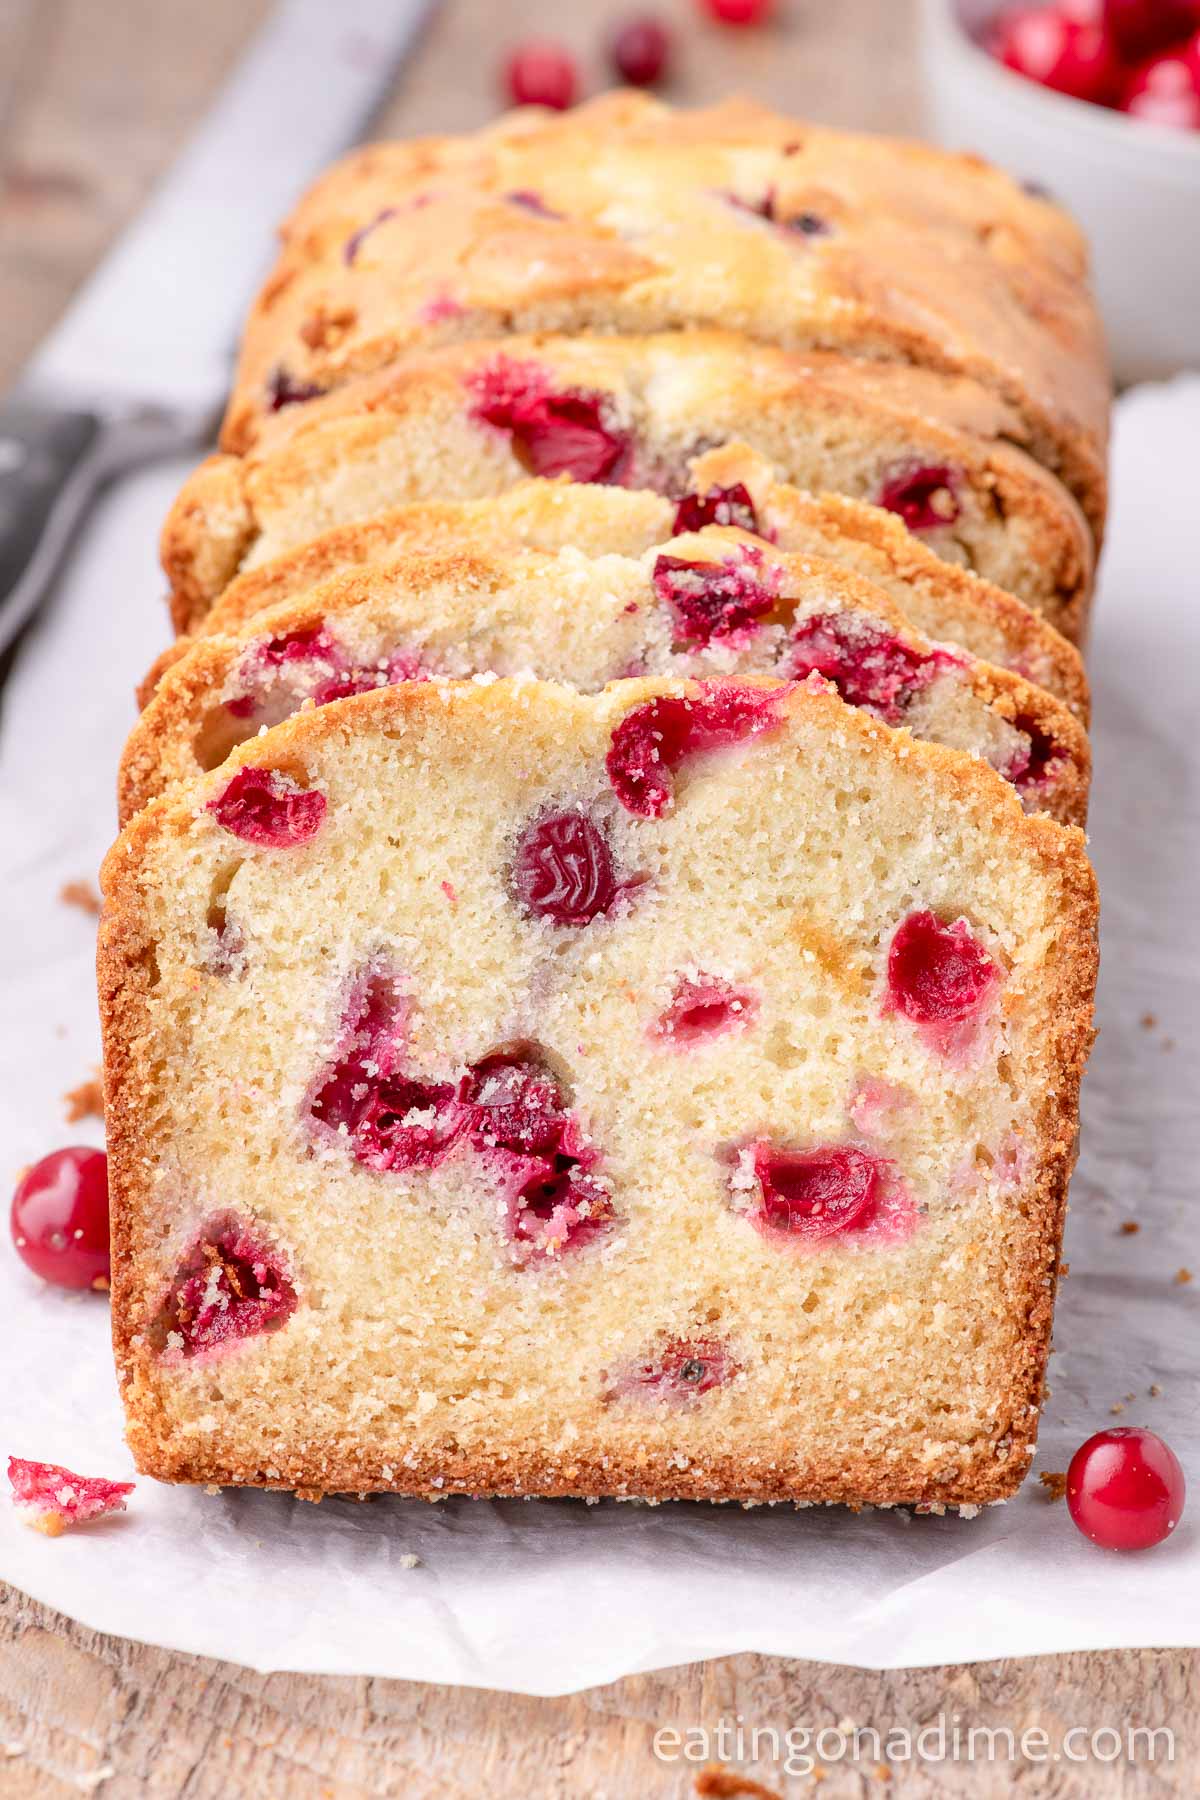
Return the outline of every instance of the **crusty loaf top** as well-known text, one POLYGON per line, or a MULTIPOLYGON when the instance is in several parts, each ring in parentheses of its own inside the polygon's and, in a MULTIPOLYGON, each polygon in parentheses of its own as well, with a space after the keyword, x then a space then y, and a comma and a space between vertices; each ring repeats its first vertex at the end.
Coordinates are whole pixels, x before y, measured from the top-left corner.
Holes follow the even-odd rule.
POLYGON ((1093 481, 1106 441, 1108 383, 1101 332, 1087 284, 1085 247, 1075 226, 1058 209, 977 160, 904 143, 800 125, 743 100, 689 114, 641 96, 616 94, 559 117, 520 111, 475 136, 367 146, 331 170, 302 201, 285 228, 282 253, 252 312, 225 430, 227 448, 245 448, 271 409, 436 342, 512 329, 648 331, 712 324, 793 348, 825 347, 973 375, 1022 413, 1041 457, 1080 492, 1093 481))

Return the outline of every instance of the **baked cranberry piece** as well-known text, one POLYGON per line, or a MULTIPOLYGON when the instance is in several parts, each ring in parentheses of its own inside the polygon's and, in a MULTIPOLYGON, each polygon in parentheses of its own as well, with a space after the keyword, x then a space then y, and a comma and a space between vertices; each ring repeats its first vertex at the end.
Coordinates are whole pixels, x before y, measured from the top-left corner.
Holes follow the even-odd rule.
POLYGON ((227 703, 228 712, 239 718, 250 718, 261 703, 261 687, 276 671, 309 662, 328 669, 332 674, 343 666, 343 653, 323 625, 319 624, 259 641, 239 659, 236 677, 245 690, 227 703))
POLYGON ((710 525, 735 527, 754 533, 759 531, 756 508, 751 494, 742 482, 726 487, 714 485, 703 495, 694 492, 687 494, 679 501, 673 527, 674 535, 701 530, 710 525))
POLYGON ((831 228, 828 220, 821 215, 810 210, 802 210, 793 214, 782 214, 775 190, 771 187, 760 200, 750 201, 732 192, 725 196, 736 209, 753 215, 785 231, 807 237, 827 235, 831 228))
POLYGON ((662 695, 628 712, 615 730, 605 764, 614 790, 625 808, 639 817, 659 818, 669 811, 673 801, 672 775, 689 756, 756 737, 779 723, 786 688, 761 689, 728 682, 709 681, 696 684, 697 691, 690 695, 662 695))
POLYGON ((308 1105, 308 1117, 338 1136, 355 1160, 374 1171, 395 1173, 435 1167, 452 1151, 466 1124, 453 1082, 426 1081, 402 1067, 410 1003, 392 970, 372 966, 355 983, 347 1009, 337 1059, 308 1105))
POLYGON ((227 1212, 209 1219, 180 1263, 150 1328, 150 1340, 156 1351, 193 1357, 281 1328, 295 1311, 299 1299, 279 1252, 234 1213, 227 1212))
POLYGON ((651 1035, 670 1045, 684 1048, 744 1026, 754 1017, 758 1007, 758 997, 748 989, 736 987, 722 977, 698 974, 680 979, 669 1005, 653 1026, 651 1035))
POLYGON ((996 964, 963 918, 946 925, 929 909, 911 913, 895 931, 888 953, 886 1010, 895 1010, 918 1025, 937 1026, 958 1025, 978 1015, 990 999, 1000 979, 996 964))
POLYGON ((957 472, 946 465, 929 465, 911 461, 894 467, 885 478, 878 496, 878 504, 897 514, 912 532, 928 531, 953 524, 959 516, 961 509, 956 496, 957 472))
POLYGON ((368 222, 353 233, 346 241, 343 247, 343 259, 347 266, 353 266, 364 242, 376 229, 397 215, 398 209, 392 205, 382 209, 368 222))
POLYGON ((1175 1529, 1182 1514, 1186 1488, 1182 1466, 1167 1444, 1153 1432, 1140 1427, 1115 1427, 1094 1434, 1074 1454, 1067 1473, 1067 1504, 1077 1529, 1102 1548, 1123 1551, 1145 1549, 1164 1541, 1175 1529))
POLYGON ((752 1146, 752 1169, 761 1194, 755 1218, 762 1228, 772 1233, 803 1240, 824 1239, 862 1228, 872 1222, 892 1167, 885 1160, 852 1145, 826 1145, 807 1150, 783 1150, 765 1142, 752 1146))
POLYGON ((26 1523, 47 1536, 56 1537, 67 1527, 125 1510, 126 1497, 134 1491, 134 1483, 79 1476, 62 1466, 9 1457, 8 1472, 14 1506, 26 1523))
POLYGON ((792 633, 787 672, 798 679, 815 672, 832 681, 846 702, 865 708, 889 724, 898 723, 914 696, 945 670, 960 666, 957 658, 940 650, 922 652, 911 648, 873 621, 851 613, 815 614, 799 622, 792 633))
POLYGON ((671 35, 658 19, 651 16, 631 19, 619 29, 613 41, 611 54, 614 68, 621 79, 633 86, 652 86, 664 78, 671 54, 671 35))
POLYGON ((578 84, 576 65, 564 47, 549 40, 532 40, 518 47, 506 66, 505 83, 510 98, 515 105, 538 105, 564 111, 574 103, 578 84))
POLYGON ((528 914, 560 926, 581 927, 608 913, 637 882, 618 880, 611 849, 602 827, 581 810, 543 814, 527 825, 518 843, 512 868, 512 884, 517 900, 528 914))
POLYGON ((671 608, 681 641, 703 645, 748 633, 775 605, 778 581, 763 567, 761 555, 753 551, 718 562, 661 555, 655 561, 652 580, 656 596, 671 608))
POLYGON ((11 1234, 19 1256, 36 1275, 50 1284, 73 1290, 108 1289, 110 1270, 107 1158, 103 1151, 81 1146, 59 1150, 44 1157, 23 1174, 14 1193, 10 1216, 11 1234))
POLYGON ((320 829, 326 810, 326 797, 318 790, 301 788, 295 781, 276 770, 243 766, 208 807, 222 827, 248 843, 265 847, 294 847, 310 841, 320 829))
POLYGON ((284 366, 278 365, 268 377, 267 389, 269 410, 274 413, 290 406, 307 402, 319 397, 323 391, 318 385, 295 378, 284 366))
POLYGON ((354 1123, 353 1155, 364 1166, 384 1173, 436 1167, 448 1154, 464 1127, 453 1084, 429 1082, 399 1075, 372 1082, 354 1123))
POLYGON ((474 395, 473 417, 510 433, 514 450, 531 475, 548 478, 566 474, 579 481, 601 484, 620 483, 628 469, 631 445, 628 436, 606 422, 607 399, 602 394, 585 391, 551 392, 547 375, 534 364, 498 357, 488 364, 471 382, 474 395))
POLYGON ((532 190, 514 190, 503 196, 507 202, 541 219, 554 222, 561 221, 564 215, 548 206, 540 195, 532 190))
POLYGON ((773 12, 774 0, 702 0, 705 10, 719 23, 734 27, 748 27, 764 23, 773 12))
POLYGON ((1039 791, 1056 780, 1067 754, 1034 720, 1024 715, 1018 715, 1013 722, 1014 728, 1020 732, 1024 741, 1019 749, 1000 772, 1024 794, 1039 791))
POLYGON ((704 1395, 729 1382, 739 1371, 727 1344, 717 1338, 671 1339, 652 1357, 619 1370, 604 1396, 606 1401, 633 1398, 670 1406, 689 1405, 704 1395))
POLYGON ((566 1097, 536 1045, 524 1045, 488 1057, 472 1068, 459 1091, 470 1144, 493 1166, 505 1190, 508 1232, 517 1262, 549 1259, 581 1248, 611 1226, 614 1214, 609 1191, 594 1173, 601 1159, 598 1151, 586 1141, 566 1097))

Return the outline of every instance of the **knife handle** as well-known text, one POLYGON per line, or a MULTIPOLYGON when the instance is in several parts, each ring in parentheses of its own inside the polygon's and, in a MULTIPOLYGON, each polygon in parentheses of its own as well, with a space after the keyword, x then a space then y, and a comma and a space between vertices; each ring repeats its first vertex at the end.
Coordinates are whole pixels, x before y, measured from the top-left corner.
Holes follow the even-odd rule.
POLYGON ((5 648, 35 609, 101 474, 97 452, 103 428, 99 417, 87 412, 49 410, 12 402, 0 408, 0 649, 5 648))

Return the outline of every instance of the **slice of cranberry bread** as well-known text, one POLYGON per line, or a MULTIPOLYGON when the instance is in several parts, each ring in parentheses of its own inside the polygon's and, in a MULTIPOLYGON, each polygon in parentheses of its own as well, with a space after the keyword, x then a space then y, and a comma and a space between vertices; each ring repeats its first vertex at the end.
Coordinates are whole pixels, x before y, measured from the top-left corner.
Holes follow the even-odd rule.
POLYGON ((740 441, 771 461, 780 481, 837 492, 889 508, 943 559, 965 565, 1023 600, 1074 640, 1083 631, 1094 559, 1088 525, 1066 489, 1022 448, 1021 420, 975 381, 827 353, 793 355, 722 333, 682 332, 646 338, 517 339, 452 347, 342 387, 330 397, 287 408, 254 454, 210 459, 184 487, 163 531, 162 549, 177 629, 190 630, 235 576, 342 524, 362 521, 404 500, 459 500, 501 493, 529 474, 651 489, 677 499, 692 491, 694 459, 712 448, 740 441))
POLYGON ((408 680, 526 673, 591 692, 628 675, 724 676, 749 672, 794 680, 816 676, 885 723, 981 757, 1016 786, 1026 806, 1073 825, 1085 822, 1090 770, 1088 734, 1068 710, 1039 686, 921 636, 883 590, 825 558, 789 556, 732 527, 715 527, 669 540, 639 558, 465 548, 427 556, 410 556, 320 584, 296 599, 255 615, 241 636, 205 635, 166 674, 127 742, 118 783, 122 821, 168 786, 216 767, 233 747, 306 705, 321 706, 355 693, 408 680))
POLYGON ((436 342, 531 330, 641 333, 711 325, 794 350, 819 348, 972 376, 1019 413, 1039 459, 1060 473, 1090 511, 1102 510, 1109 388, 1102 332, 1088 286, 1084 242, 1065 214, 975 158, 799 124, 741 100, 690 114, 640 96, 620 95, 564 115, 517 114, 472 137, 367 146, 330 171, 300 204, 285 229, 282 253, 251 314, 225 432, 225 447, 239 452, 254 441, 261 421, 283 407, 436 342))
MULTIPOLYGON (((633 555, 662 542, 678 528, 732 523, 755 531, 779 549, 830 558, 882 587, 924 635, 960 646, 977 658, 1024 675, 1062 700, 1086 726, 1091 708, 1088 684, 1080 653, 1059 632, 1012 595, 934 553, 891 512, 836 495, 812 494, 774 481, 771 466, 742 444, 696 457, 690 468, 691 490, 677 502, 644 489, 601 487, 560 478, 527 480, 493 498, 471 501, 416 502, 383 511, 358 525, 335 527, 303 545, 251 568, 231 582, 196 627, 197 634, 240 632, 256 614, 337 575, 375 566, 416 550, 444 550, 464 543, 633 555)), ((138 694, 146 705, 163 670, 185 653, 192 639, 183 635, 160 657, 138 694)))
POLYGON ((1012 790, 981 764, 890 730, 817 684, 625 681, 593 697, 529 681, 392 687, 298 715, 238 750, 222 769, 141 812, 106 859, 99 967, 106 1047, 115 1350, 137 1466, 162 1480, 360 1490, 978 1505, 1013 1493, 1033 1454, 1095 971, 1096 897, 1080 834, 1023 812, 1012 790))

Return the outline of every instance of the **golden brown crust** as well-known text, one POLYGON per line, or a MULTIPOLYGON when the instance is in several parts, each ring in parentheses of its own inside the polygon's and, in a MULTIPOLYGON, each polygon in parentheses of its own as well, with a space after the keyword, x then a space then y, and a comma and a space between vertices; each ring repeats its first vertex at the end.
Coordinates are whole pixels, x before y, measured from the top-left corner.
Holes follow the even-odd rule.
MULTIPOLYGON (((198 810, 217 783, 209 777, 182 799, 159 799, 137 816, 108 855, 101 875, 106 905, 97 953, 105 1048, 114 1242, 113 1331, 131 1444, 139 1468, 162 1479, 281 1486, 333 1492, 379 1489, 437 1497, 453 1492, 640 1495, 649 1498, 844 1501, 853 1504, 979 1505, 1015 1492, 1032 1454, 1042 1393, 1067 1185, 1075 1153, 1078 1086, 1090 1042, 1096 959, 1096 894, 1081 834, 1022 814, 1010 790, 990 771, 939 747, 907 743, 826 693, 803 688, 788 697, 787 713, 812 717, 885 761, 917 767, 930 792, 969 809, 973 820, 996 837, 997 854, 1032 858, 1057 889, 1055 933, 1045 969, 1039 1053, 1044 1074, 1033 1170, 1019 1201, 1028 1226, 1023 1252, 1008 1271, 1004 1303, 1019 1325, 1005 1369, 994 1429, 936 1462, 866 1455, 792 1465, 791 1475, 772 1468, 768 1441, 759 1467, 697 1456, 682 1470, 654 1451, 626 1459, 583 1441, 557 1460, 516 1450, 503 1460, 486 1452, 412 1455, 398 1468, 354 1440, 323 1441, 319 1433, 303 1446, 279 1445, 270 1464, 239 1449, 235 1427, 218 1419, 201 1449, 186 1450, 173 1435, 159 1395, 159 1375, 138 1336, 145 1308, 133 1226, 153 1205, 152 1184, 160 1147, 145 1137, 141 1122, 158 1055, 152 1010, 156 947, 146 908, 146 883, 161 842, 208 829, 198 810)), ((504 684, 440 691, 431 684, 407 684, 297 716, 235 753, 218 780, 242 763, 315 771, 321 758, 355 733, 419 727, 423 718, 444 719, 446 706, 523 720, 532 702, 567 719, 584 706, 604 706, 615 718, 656 693, 692 691, 683 683, 625 682, 590 704, 562 690, 504 684)))
POLYGON ((370 147, 324 175, 289 220, 279 261, 251 316, 225 431, 225 447, 240 453, 256 439, 274 373, 325 389, 435 342, 531 329, 641 331, 714 324, 790 348, 837 347, 857 356, 910 363, 976 378, 1022 413, 1039 454, 1094 511, 1102 487, 1108 404, 1107 363, 1079 234, 1063 214, 979 162, 909 144, 798 125, 744 101, 690 114, 635 97, 595 103, 551 120, 519 114, 472 137, 370 147), (808 235, 788 228, 787 221, 809 216, 820 223, 808 235), (716 246, 722 279, 709 281, 716 246))
POLYGON ((294 548, 339 524, 367 519, 405 499, 444 499, 499 492, 528 473, 504 434, 472 417, 474 385, 502 354, 506 362, 543 371, 556 387, 599 394, 636 447, 629 482, 678 494, 687 488, 689 463, 714 444, 743 441, 772 462, 780 479, 872 499, 889 468, 904 464, 948 465, 960 472, 964 512, 951 531, 931 536, 930 547, 971 565, 1031 605, 1068 637, 1083 631, 1094 559, 1087 523, 1065 488, 1026 454, 1019 417, 972 381, 887 364, 863 364, 830 352, 796 356, 718 332, 688 331, 665 337, 528 338, 451 347, 340 388, 327 398, 283 410, 253 454, 202 468, 199 484, 187 483, 163 533, 163 553, 176 629, 193 631, 229 576, 204 550, 211 507, 215 539, 228 542, 231 518, 239 523, 242 562, 294 548), (201 566, 212 568, 216 584, 202 592, 201 566))

